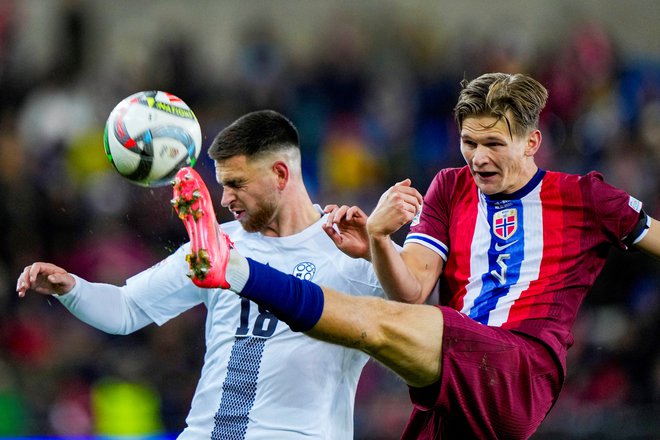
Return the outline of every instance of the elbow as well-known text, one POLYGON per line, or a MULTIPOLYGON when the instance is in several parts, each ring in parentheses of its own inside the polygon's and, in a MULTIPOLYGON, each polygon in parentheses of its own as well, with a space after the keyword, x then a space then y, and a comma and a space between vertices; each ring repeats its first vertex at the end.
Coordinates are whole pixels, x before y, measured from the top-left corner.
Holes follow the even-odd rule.
POLYGON ((408 385, 419 388, 433 384, 439 380, 441 371, 441 337, 435 337, 432 331, 437 330, 436 315, 439 311, 434 307, 427 306, 417 307, 411 307, 390 301, 380 314, 376 324, 372 326, 366 352, 399 375, 408 385), (433 319, 429 320, 422 316, 430 312, 433 319))
POLYGON ((101 325, 95 324, 94 327, 103 332, 107 334, 121 336, 129 335, 135 331, 127 326, 121 326, 101 325))
POLYGON ((133 330, 132 330, 128 328, 120 328, 118 329, 113 329, 112 331, 108 331, 106 332, 113 335, 124 336, 133 333, 133 330))

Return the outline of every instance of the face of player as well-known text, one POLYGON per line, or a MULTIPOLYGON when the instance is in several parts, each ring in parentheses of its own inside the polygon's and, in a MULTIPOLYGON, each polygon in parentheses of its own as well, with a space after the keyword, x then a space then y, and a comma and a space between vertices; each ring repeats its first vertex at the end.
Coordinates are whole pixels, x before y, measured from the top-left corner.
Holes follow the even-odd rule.
POLYGON ((273 172, 268 168, 268 162, 260 161, 248 161, 246 157, 241 155, 216 163, 216 179, 223 186, 222 206, 228 208, 246 231, 251 232, 264 232, 274 220, 277 212, 279 197, 277 189, 277 180, 273 172))
POLYGON ((537 129, 525 136, 511 136, 506 120, 489 116, 467 117, 463 122, 461 130, 461 151, 477 185, 484 194, 491 195, 501 193, 510 194, 520 189, 531 180, 538 169, 534 161, 534 155, 540 145, 541 139, 541 132, 537 129))

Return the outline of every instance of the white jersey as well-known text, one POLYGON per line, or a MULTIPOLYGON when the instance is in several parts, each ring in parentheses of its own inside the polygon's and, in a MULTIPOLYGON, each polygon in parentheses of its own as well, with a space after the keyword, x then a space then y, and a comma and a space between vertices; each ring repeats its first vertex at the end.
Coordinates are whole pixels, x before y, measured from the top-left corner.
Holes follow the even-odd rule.
MULTIPOLYGON (((206 335, 206 352, 202 372, 180 440, 217 439, 253 440, 316 439, 336 440, 353 438, 353 408, 358 379, 368 357, 359 351, 315 340, 303 334, 291 331, 288 325, 257 305, 228 290, 197 288, 186 275, 188 267, 184 257, 189 251, 189 242, 157 265, 129 279, 124 289, 131 299, 158 325, 201 303, 207 306, 206 335)), ((354 295, 384 296, 371 264, 361 259, 352 259, 338 250, 322 229, 322 219, 300 233, 285 237, 268 237, 258 233, 247 233, 237 221, 224 224, 223 228, 241 254, 295 276, 354 295)))

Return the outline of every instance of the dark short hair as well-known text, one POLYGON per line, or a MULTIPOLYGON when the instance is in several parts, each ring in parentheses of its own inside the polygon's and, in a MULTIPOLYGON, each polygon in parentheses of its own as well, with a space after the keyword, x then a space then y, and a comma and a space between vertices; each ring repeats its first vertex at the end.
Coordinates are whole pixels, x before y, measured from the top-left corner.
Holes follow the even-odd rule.
POLYGON ((530 130, 538 128, 539 116, 547 101, 548 93, 545 87, 530 76, 523 74, 488 73, 470 81, 465 80, 461 82, 462 89, 457 103, 454 109, 454 114, 460 130, 464 121, 468 117, 483 116, 495 116, 497 120, 504 119, 507 123, 511 135, 522 135, 530 130), (508 119, 507 112, 512 116, 512 120, 508 119))
POLYGON ((209 157, 216 161, 222 161, 238 155, 244 155, 248 157, 254 157, 265 153, 292 148, 299 148, 299 138, 297 130, 293 123, 284 116, 274 110, 261 110, 246 114, 225 128, 216 136, 208 150, 209 157))

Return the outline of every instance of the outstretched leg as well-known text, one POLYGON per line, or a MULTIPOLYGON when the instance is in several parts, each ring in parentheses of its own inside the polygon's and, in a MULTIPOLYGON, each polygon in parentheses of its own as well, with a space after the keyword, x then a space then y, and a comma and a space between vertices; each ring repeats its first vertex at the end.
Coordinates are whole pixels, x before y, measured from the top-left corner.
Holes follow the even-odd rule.
POLYGON ((372 297, 358 297, 344 294, 289 275, 240 255, 232 246, 231 240, 217 224, 209 194, 200 176, 190 168, 184 168, 178 172, 174 184, 174 198, 172 202, 190 237, 192 253, 188 257, 193 282, 200 287, 229 289, 266 308, 296 331, 305 332, 314 338, 361 350, 378 360, 398 374, 410 385, 419 387, 436 382, 440 376, 443 318, 441 310, 431 306, 405 304, 372 297))

